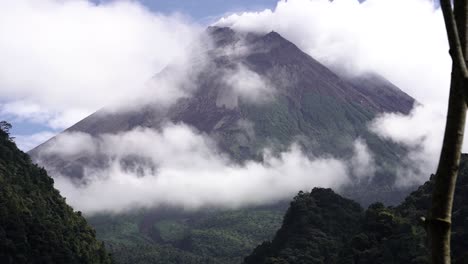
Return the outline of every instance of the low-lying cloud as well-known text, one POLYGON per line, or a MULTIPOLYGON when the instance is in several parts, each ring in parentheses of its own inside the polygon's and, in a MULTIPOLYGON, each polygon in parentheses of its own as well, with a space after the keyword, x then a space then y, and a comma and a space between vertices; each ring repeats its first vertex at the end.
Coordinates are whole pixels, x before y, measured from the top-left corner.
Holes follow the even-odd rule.
MULTIPOLYGON (((446 118, 442 111, 439 111, 430 106, 420 106, 414 108, 409 115, 405 115, 392 113, 384 114, 374 120, 370 125, 371 130, 383 138, 405 146, 408 150, 407 156, 401 158, 400 166, 398 169, 396 183, 397 186, 412 186, 423 183, 431 174, 435 173, 437 164, 441 150, 446 118)), ((462 151, 468 151, 467 144, 464 144, 462 151)))
POLYGON ((350 160, 349 166, 351 169, 352 175, 354 176, 354 180, 359 182, 362 181, 369 181, 375 173, 377 169, 377 165, 376 164, 373 156, 367 145, 363 139, 358 138, 354 142, 354 154, 350 160))
POLYGON ((267 150, 263 151, 263 161, 248 161, 242 164, 231 161, 229 157, 218 150, 215 142, 206 135, 198 132, 192 128, 183 124, 169 124, 160 130, 141 128, 117 134, 104 134, 96 138, 81 132, 61 134, 55 141, 53 147, 44 150, 43 154, 56 154, 68 159, 84 156, 91 157, 104 153, 107 159, 100 167, 85 167, 85 178, 81 180, 87 184, 79 184, 67 177, 55 176, 56 186, 74 207, 89 214, 103 211, 117 212, 144 207, 170 206, 183 208, 189 210, 207 207, 234 208, 250 205, 270 204, 280 200, 289 199, 300 190, 309 190, 316 186, 338 188, 348 183, 353 172, 362 170, 359 166, 372 166, 367 148, 361 139, 355 143, 355 158, 348 160, 341 160, 331 157, 312 158, 305 155, 297 145, 292 145, 288 150, 277 155, 273 155, 267 150))

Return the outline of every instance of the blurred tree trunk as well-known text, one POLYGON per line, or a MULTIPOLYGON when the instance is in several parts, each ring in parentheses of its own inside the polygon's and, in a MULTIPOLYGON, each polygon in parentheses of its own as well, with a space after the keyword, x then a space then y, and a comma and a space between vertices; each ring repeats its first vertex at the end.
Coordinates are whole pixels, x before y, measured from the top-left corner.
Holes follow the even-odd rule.
POLYGON ((468 0, 454 0, 453 8, 450 0, 441 0, 441 5, 444 15, 448 38, 450 46, 450 53, 453 61, 449 102, 445 132, 441 154, 436 174, 432 200, 432 207, 428 216, 428 226, 429 242, 431 253, 432 264, 449 264, 451 259, 450 252, 451 222, 452 207, 456 181, 458 174, 465 124, 468 94, 468 74, 466 66, 466 60, 468 24, 468 0))

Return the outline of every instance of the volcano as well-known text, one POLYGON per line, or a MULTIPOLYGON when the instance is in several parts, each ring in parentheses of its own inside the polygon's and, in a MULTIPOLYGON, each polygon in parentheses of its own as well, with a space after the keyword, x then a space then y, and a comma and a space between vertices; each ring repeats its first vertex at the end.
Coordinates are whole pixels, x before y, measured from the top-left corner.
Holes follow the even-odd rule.
MULTIPOLYGON (((129 131, 138 128, 160 129, 168 123, 182 123, 213 139, 218 149, 233 162, 240 164, 253 160, 262 162, 264 149, 269 149, 273 154, 282 152, 295 143, 310 157, 326 155, 346 159, 353 155, 353 144, 357 138, 364 141, 373 155, 378 168, 369 181, 357 181, 343 189, 341 193, 365 205, 376 201, 397 204, 410 191, 395 188, 396 167, 407 151, 402 147, 382 139, 368 130, 368 125, 375 117, 388 112, 408 114, 416 101, 383 77, 372 73, 353 75, 329 69, 274 31, 267 34, 236 32, 229 28, 211 27, 206 30, 207 45, 185 66, 182 75, 177 65, 170 65, 152 78, 149 89, 158 89, 158 85, 174 78, 184 93, 170 105, 157 103, 157 98, 129 99, 126 107, 110 110, 105 107, 65 130, 64 133, 79 132, 95 137, 129 131)), ((237 263, 260 242, 271 238, 280 225, 286 204, 279 204, 234 211, 201 211, 189 213, 172 208, 149 209, 122 215, 99 215, 87 219, 97 230, 98 237, 105 241, 118 263, 160 261, 157 263, 237 263)), ((86 169, 107 167, 112 157, 105 153, 81 153, 63 156, 49 150, 59 147, 57 143, 59 135, 30 151, 32 159, 49 170, 52 175, 63 175, 71 178, 78 184, 87 184, 86 169)), ((143 158, 130 156, 120 166, 127 167, 148 167, 157 170, 157 164, 151 164, 143 158)))
MULTIPOLYGON (((107 111, 103 109, 91 115, 69 128, 64 132, 82 132, 94 136, 131 130, 137 127, 159 128, 167 122, 184 123, 215 139, 219 148, 237 162, 262 159, 262 152, 266 147, 280 153, 294 143, 299 144, 310 155, 319 156, 325 154, 343 158, 352 155, 353 141, 358 138, 363 139, 374 155, 379 168, 371 181, 352 190, 351 197, 366 204, 376 200, 394 203, 404 196, 392 187, 395 176, 394 168, 405 151, 401 147, 381 139, 368 130, 368 123, 378 115, 386 112, 409 113, 416 101, 383 77, 371 73, 354 76, 332 71, 302 51, 298 47, 275 32, 265 34, 239 33, 229 28, 211 27, 206 31, 211 44, 203 53, 205 63, 191 65, 190 81, 183 82, 191 87, 190 95, 180 98, 170 106, 147 102, 136 108, 117 111, 107 111), (249 81, 237 84, 234 76, 240 74, 249 81)), ((107 160, 105 154, 96 156, 78 155, 66 158, 43 151, 54 147, 55 138, 28 152, 33 159, 51 171, 77 179, 84 178, 83 166, 100 168, 107 160)), ((171 65, 154 77, 155 81, 172 76, 177 69, 171 65)), ((140 162, 132 158, 129 163, 140 162)))

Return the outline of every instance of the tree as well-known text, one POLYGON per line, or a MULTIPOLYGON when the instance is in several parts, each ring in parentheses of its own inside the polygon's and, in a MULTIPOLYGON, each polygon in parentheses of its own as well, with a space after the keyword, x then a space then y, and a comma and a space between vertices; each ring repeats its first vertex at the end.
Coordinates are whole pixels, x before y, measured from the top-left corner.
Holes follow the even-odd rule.
POLYGON ((450 48, 449 52, 453 60, 448 111, 445 131, 441 154, 436 174, 432 200, 432 206, 429 212, 427 221, 432 263, 450 264, 450 256, 451 218, 453 200, 460 159, 463 140, 466 117, 468 93, 468 72, 466 64, 468 45, 468 0, 454 0, 453 7, 450 0, 441 0, 441 7, 443 12, 450 48))
POLYGON ((5 121, 0 121, 0 130, 1 130, 7 134, 9 134, 9 131, 12 127, 13 126, 9 123, 5 121))

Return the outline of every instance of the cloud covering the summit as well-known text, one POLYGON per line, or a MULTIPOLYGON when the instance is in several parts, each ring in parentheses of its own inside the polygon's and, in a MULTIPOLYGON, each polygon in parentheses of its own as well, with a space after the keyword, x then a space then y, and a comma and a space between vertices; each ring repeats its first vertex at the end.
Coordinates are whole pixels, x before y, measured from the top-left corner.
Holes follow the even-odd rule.
MULTIPOLYGON (((410 151, 403 159, 396 184, 400 186, 410 186, 424 182, 435 169, 439 158, 444 128, 448 98, 451 67, 451 59, 448 53, 448 45, 441 8, 434 8, 433 1, 423 0, 368 0, 361 3, 356 0, 281 0, 274 9, 255 12, 236 13, 222 18, 214 24, 220 26, 228 26, 240 31, 268 32, 275 31, 291 41, 311 56, 333 69, 345 74, 356 75, 374 72, 382 75, 418 101, 418 103, 409 116, 392 113, 382 114, 369 125, 369 129, 384 139, 403 145, 410 151)), ((464 143, 463 151, 468 151, 468 144, 464 143)))
POLYGON ((214 25, 227 26, 239 31, 266 33, 274 30, 316 59, 329 66, 353 75, 369 72, 376 72, 388 79, 422 103, 439 103, 448 97, 447 89, 450 76, 451 59, 448 55, 448 47, 441 9, 434 9, 432 2, 427 0, 368 0, 362 3, 356 0, 281 0, 273 10, 267 9, 262 11, 238 13, 221 18, 214 25))

